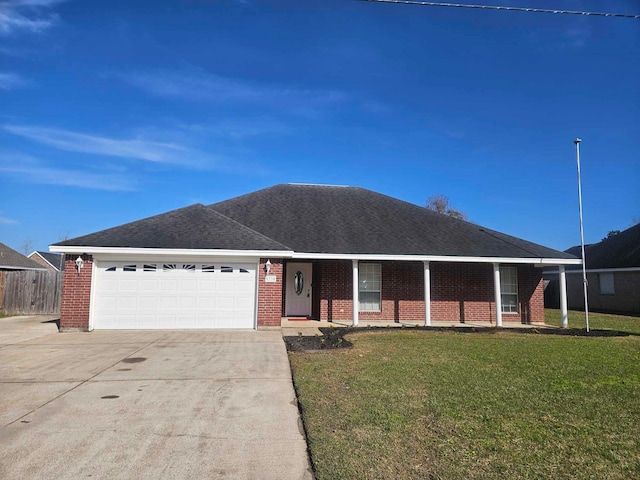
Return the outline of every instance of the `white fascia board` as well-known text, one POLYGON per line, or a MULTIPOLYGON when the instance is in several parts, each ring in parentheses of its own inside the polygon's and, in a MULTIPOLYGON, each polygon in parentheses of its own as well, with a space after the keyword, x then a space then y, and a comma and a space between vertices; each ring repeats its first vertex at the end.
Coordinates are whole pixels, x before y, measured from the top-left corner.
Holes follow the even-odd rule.
POLYGON ((72 254, 87 254, 105 256, 111 255, 118 256, 124 255, 129 256, 157 256, 206 257, 212 256, 219 257, 238 257, 261 258, 271 257, 276 258, 291 258, 293 251, 272 251, 250 250, 196 249, 177 249, 155 248, 108 247, 68 246, 61 246, 53 245, 49 247, 50 251, 57 253, 72 254))
MULTIPOLYGON (((640 272, 640 267, 627 267, 625 268, 615 268, 593 269, 587 269, 585 273, 607 273, 630 272, 640 272)), ((582 270, 566 270, 565 274, 583 274, 582 270)))
POLYGON ((444 262, 467 263, 504 263, 523 264, 546 265, 581 265, 581 259, 563 259, 529 258, 493 257, 439 256, 429 255, 404 255, 382 254, 342 254, 310 253, 294 252, 291 258, 298 259, 319 259, 374 261, 425 261, 444 262))
POLYGON ((35 251, 30 255, 27 257, 30 258, 31 256, 31 255, 35 254, 37 255, 44 261, 57 271, 60 271, 59 268, 51 264, 51 262, 50 262, 37 251, 35 251))
POLYGON ((44 267, 38 267, 40 268, 32 267, 23 267, 7 265, 0 265, 0 270, 15 270, 20 271, 24 270, 35 271, 45 271, 48 270, 44 267))

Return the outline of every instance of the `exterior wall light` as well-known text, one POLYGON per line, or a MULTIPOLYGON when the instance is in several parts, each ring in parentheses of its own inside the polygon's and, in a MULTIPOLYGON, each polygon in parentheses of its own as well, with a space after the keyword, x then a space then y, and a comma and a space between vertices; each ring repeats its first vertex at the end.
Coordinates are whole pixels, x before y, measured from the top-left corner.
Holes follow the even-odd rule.
POLYGON ((80 255, 78 256, 75 262, 78 273, 80 272, 84 265, 84 262, 80 255))
POLYGON ((269 275, 270 273, 271 268, 271 264, 270 260, 267 260, 264 267, 266 275, 269 275))

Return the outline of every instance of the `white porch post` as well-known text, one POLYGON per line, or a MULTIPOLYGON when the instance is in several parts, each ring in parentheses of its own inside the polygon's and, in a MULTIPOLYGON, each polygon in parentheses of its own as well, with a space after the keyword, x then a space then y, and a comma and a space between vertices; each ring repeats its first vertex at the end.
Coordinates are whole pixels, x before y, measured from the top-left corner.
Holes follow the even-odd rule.
POLYGON ((431 312, 430 303, 431 299, 430 276, 430 265, 429 261, 424 261, 424 300, 425 304, 424 308, 425 312, 425 321, 424 326, 431 326, 431 312))
POLYGON ((500 280, 500 276, 499 263, 493 263, 494 283, 495 297, 496 319, 496 327, 502 327, 502 308, 501 297, 500 280))
POLYGON ((560 299, 561 321, 561 328, 568 328, 568 318, 567 297, 566 276, 565 269, 564 265, 559 265, 559 281, 560 299))
POLYGON ((358 264, 358 260, 352 260, 353 264, 353 326, 358 326, 359 302, 359 281, 358 264))

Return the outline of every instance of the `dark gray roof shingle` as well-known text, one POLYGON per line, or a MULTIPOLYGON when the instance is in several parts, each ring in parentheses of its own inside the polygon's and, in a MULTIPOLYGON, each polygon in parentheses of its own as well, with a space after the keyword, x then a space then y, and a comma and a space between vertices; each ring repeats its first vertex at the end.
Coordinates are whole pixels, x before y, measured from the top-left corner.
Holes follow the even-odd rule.
MULTIPOLYGON (((640 267, 640 223, 609 238, 607 238, 598 243, 585 246, 586 269, 624 268, 640 267)), ((581 247, 579 245, 569 248, 566 252, 577 256, 581 256, 581 247)))
POLYGON ((46 270, 43 266, 14 250, 2 243, 0 243, 0 269, 33 270, 46 270))
POLYGON ((87 235, 57 243, 60 246, 128 247, 133 248, 199 249, 262 250, 288 250, 285 246, 201 204, 197 204, 179 209, 87 235))
POLYGON ((422 207, 362 188, 309 185, 278 185, 211 205, 211 208, 281 243, 289 245, 294 251, 310 253, 379 254, 462 256, 528 258, 575 258, 570 255, 464 221, 431 211, 422 207))
POLYGON ((64 262, 64 255, 56 253, 45 252, 41 251, 37 251, 37 253, 54 267, 58 269, 59 271, 63 271, 65 263, 64 262))
POLYGON ((361 188, 308 185, 278 185, 205 207, 198 204, 66 241, 56 244, 61 246, 114 247, 186 249, 269 250, 290 250, 307 253, 417 255, 567 259, 573 256, 464 221, 449 217, 397 199, 361 188))

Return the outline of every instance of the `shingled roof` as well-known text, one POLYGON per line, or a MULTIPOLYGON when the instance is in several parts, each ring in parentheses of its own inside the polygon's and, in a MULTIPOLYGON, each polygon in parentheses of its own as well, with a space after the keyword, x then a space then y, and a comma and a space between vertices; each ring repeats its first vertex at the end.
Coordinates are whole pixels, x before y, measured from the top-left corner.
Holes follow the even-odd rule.
POLYGON ((184 249, 281 250, 288 250, 285 246, 201 204, 190 206, 72 239, 57 243, 58 246, 79 246, 112 247, 184 249))
POLYGON ((422 207, 362 188, 312 185, 278 185, 207 206, 199 204, 55 244, 61 246, 113 247, 191 249, 269 250, 333 254, 371 254, 566 259, 575 259, 572 255, 554 250, 471 223, 431 211, 422 207))
POLYGON ((211 208, 299 252, 312 253, 428 255, 567 259, 573 256, 461 220, 431 211, 422 207, 362 188, 312 185, 277 185, 262 190, 211 205, 211 208))
POLYGON ((14 250, 2 243, 0 243, 0 270, 46 270, 43 266, 14 250))
MULTIPOLYGON (((597 269, 620 268, 640 267, 640 224, 638 224, 613 236, 605 239, 598 243, 585 246, 586 269, 597 269)), ((581 256, 581 247, 579 245, 569 248, 566 252, 577 256, 581 256)))

